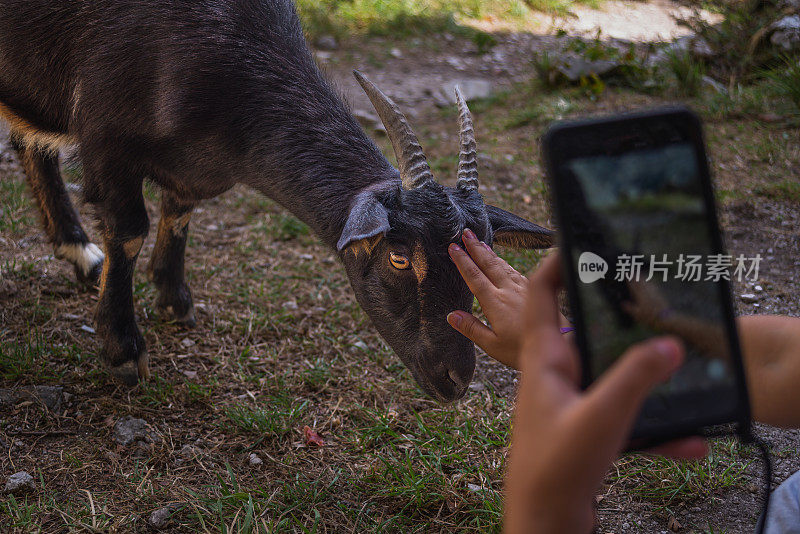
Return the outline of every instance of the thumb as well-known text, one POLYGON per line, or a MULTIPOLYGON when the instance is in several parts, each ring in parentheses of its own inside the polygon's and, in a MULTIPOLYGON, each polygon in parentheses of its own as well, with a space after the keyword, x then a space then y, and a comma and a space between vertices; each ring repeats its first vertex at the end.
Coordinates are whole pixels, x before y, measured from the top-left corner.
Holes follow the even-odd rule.
POLYGON ((588 413, 583 414, 600 425, 627 429, 631 427, 646 397, 655 386, 669 378, 682 364, 685 352, 681 344, 675 337, 659 337, 632 346, 623 355, 587 392, 586 405, 588 413))

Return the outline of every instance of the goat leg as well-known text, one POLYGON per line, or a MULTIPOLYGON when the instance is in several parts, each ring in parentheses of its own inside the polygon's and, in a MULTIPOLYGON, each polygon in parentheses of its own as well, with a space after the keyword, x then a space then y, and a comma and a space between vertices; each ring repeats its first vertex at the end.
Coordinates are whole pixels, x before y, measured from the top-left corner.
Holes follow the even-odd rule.
POLYGON ((136 323, 132 289, 133 275, 137 258, 149 229, 149 223, 142 193, 142 177, 115 163, 106 163, 101 160, 94 160, 91 154, 83 156, 87 200, 96 206, 104 239, 105 257, 100 284, 100 293, 95 315, 96 329, 102 343, 100 358, 109 368, 112 375, 127 385, 132 385, 149 377, 148 358, 144 339, 136 323))
POLYGON ((38 203, 45 231, 54 248, 54 253, 57 258, 66 259, 73 264, 78 281, 87 284, 94 284, 99 278, 103 262, 103 254, 95 244, 90 242, 83 228, 66 190, 60 173, 58 153, 53 150, 30 144, 12 134, 11 143, 17 151, 28 182, 38 203))
POLYGON ((166 190, 162 193, 161 212, 155 246, 148 268, 148 274, 158 291, 156 307, 160 314, 166 318, 189 327, 196 325, 192 296, 184 276, 184 259, 190 219, 195 203, 180 200, 172 193, 166 190))

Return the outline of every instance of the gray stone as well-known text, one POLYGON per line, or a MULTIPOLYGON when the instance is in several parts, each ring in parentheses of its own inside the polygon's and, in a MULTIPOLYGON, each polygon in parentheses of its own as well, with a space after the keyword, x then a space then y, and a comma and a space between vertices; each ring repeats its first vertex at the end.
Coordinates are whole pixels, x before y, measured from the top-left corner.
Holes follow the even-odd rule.
POLYGON ((79 194, 81 193, 83 188, 82 188, 81 184, 71 182, 67 182, 64 184, 67 191, 74 194, 79 194))
POLYGON ((144 420, 127 416, 118 420, 114 427, 114 440, 121 445, 128 446, 138 441, 149 443, 156 441, 156 439, 148 424, 144 420))
POLYGON ((727 88, 721 83, 708 76, 703 76, 702 79, 703 84, 713 89, 720 94, 725 95, 729 94, 727 88))
POLYGON ((484 384, 482 382, 474 381, 468 386, 471 391, 477 392, 484 391, 486 388, 484 384))
POLYGON ((689 35, 680 38, 654 53, 647 59, 646 64, 651 66, 663 64, 668 58, 669 54, 678 53, 690 53, 696 57, 707 59, 714 58, 717 54, 711 47, 708 42, 704 39, 695 35, 689 35))
POLYGON ((389 53, 392 57, 397 58, 402 58, 403 54, 401 50, 398 48, 392 48, 389 53))
POLYGON ((740 295, 740 298, 743 302, 748 303, 753 303, 758 301, 758 297, 756 294, 748 293, 740 295))
POLYGON ((180 450, 178 454, 182 459, 186 460, 190 460, 194 458, 200 454, 200 449, 193 445, 189 444, 185 444, 180 450))
POLYGON ((61 407, 63 399, 63 388, 60 386, 34 386, 30 387, 13 389, 0 389, 0 407, 7 408, 11 408, 17 404, 24 401, 33 401, 45 406, 49 411, 58 412, 61 407))
POLYGON ((353 347, 359 349, 363 351, 368 351, 369 349, 368 345, 364 342, 362 341, 358 341, 354 343, 353 342, 353 347))
POLYGON ((295 311, 299 309, 299 307, 296 301, 292 300, 291 301, 287 301, 283 303, 282 307, 287 310, 291 311, 295 311))
POLYGON ((154 511, 150 515, 147 521, 148 525, 155 529, 159 530, 166 528, 170 521, 172 513, 172 509, 169 507, 165 507, 154 511))
POLYGON ((770 28, 772 32, 770 38, 770 42, 774 45, 786 50, 792 50, 796 48, 800 48, 800 15, 790 15, 782 18, 772 24, 770 28))
POLYGON ((582 79, 580 78, 595 76, 599 77, 610 72, 619 67, 619 62, 612 60, 600 60, 592 61, 576 56, 562 57, 556 68, 570 81, 576 82, 582 79))
POLYGON ((5 492, 15 495, 21 495, 35 490, 35 485, 33 477, 28 473, 24 471, 21 471, 10 476, 7 481, 5 487, 5 492))
POLYGON ((452 80, 443 84, 433 95, 436 105, 440 107, 446 107, 456 103, 455 96, 455 87, 458 86, 464 98, 467 102, 477 99, 489 98, 493 93, 493 87, 491 82, 487 80, 478 78, 469 78, 465 79, 452 80))
POLYGON ((338 49, 338 44, 335 38, 331 35, 322 35, 314 41, 315 48, 322 50, 328 50, 330 51, 338 49))
POLYGON ((254 467, 262 464, 263 462, 261 458, 256 454, 254 453, 250 453, 248 460, 249 465, 254 467))

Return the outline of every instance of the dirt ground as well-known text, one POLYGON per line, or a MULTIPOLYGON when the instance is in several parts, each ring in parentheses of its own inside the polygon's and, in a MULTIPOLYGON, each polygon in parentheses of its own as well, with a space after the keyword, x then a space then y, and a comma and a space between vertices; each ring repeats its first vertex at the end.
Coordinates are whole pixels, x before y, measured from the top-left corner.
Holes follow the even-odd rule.
MULTIPOLYGON (((186 264, 198 315, 198 326, 190 331, 160 320, 152 308, 155 295, 144 274, 157 223, 158 192, 148 188, 146 196, 153 227, 140 259, 134 286, 138 320, 147 340, 154 380, 131 391, 112 383, 93 358, 98 348, 90 320, 97 293, 77 286, 70 266, 52 258, 13 154, 4 145, 1 156, 2 211, 0 245, 0 389, 52 384, 63 388, 58 407, 46 409, 32 400, 0 405, 0 481, 23 469, 33 474, 38 488, 26 498, 7 498, 0 512, 0 532, 142 532, 152 529, 152 513, 168 508, 167 531, 218 532, 497 531, 501 509, 502 474, 515 381, 514 374, 483 356, 466 399, 444 408, 425 397, 358 307, 334 254, 308 233, 308 228, 270 201, 239 188, 202 204, 192 219, 186 264), (143 419, 148 426, 139 439, 123 446, 115 438, 115 426, 126 416, 143 419), (326 446, 316 447, 303 437, 306 424, 322 436, 326 446)), ((474 106, 485 200, 542 224, 551 224, 537 142, 551 120, 665 104, 670 99, 613 89, 595 101, 574 92, 546 93, 532 84, 531 54, 560 46, 557 38, 544 23, 541 33, 496 34, 497 46, 480 55, 473 42, 454 36, 420 37, 398 44, 379 38, 343 42, 337 50, 317 52, 319 61, 359 112, 373 113, 349 74, 354 67, 362 70, 406 109, 437 174, 450 184, 455 178, 456 126, 454 111, 434 106, 436 90, 445 83, 466 79, 490 80, 494 95, 474 106), (533 121, 514 122, 514 111, 534 102, 542 111, 533 121)), ((739 313, 778 313, 800 316, 800 204, 778 193, 786 179, 800 180, 799 131, 744 118, 716 118, 709 113, 706 128, 729 253, 764 257, 758 282, 735 287, 734 296, 739 313), (756 293, 755 303, 739 298, 744 293, 756 293)), ((723 439, 711 461, 687 467, 626 456, 614 467, 598 500, 599 532, 751 532, 759 510, 761 467, 756 453, 723 439)), ((772 447, 775 485, 800 468, 800 432, 757 426, 772 447)), ((642 36, 640 23, 610 32, 617 39, 656 39, 680 30, 664 25, 642 36)), ((519 270, 531 269, 539 255, 502 251, 519 270)), ((625 9, 651 10, 652 4, 636 2, 625 9)), ((594 27, 586 14, 575 31, 594 27)), ((84 222, 92 219, 87 207, 81 206, 84 222)), ((388 153, 388 142, 372 131, 388 153)))

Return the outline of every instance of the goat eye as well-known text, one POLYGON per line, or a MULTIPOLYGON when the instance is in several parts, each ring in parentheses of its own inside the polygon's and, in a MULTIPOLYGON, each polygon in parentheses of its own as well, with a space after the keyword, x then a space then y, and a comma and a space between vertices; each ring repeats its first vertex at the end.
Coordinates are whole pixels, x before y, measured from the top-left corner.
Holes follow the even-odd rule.
POLYGON ((394 252, 390 252, 390 262, 393 267, 400 270, 405 270, 410 268, 411 264, 410 260, 404 255, 394 252))

